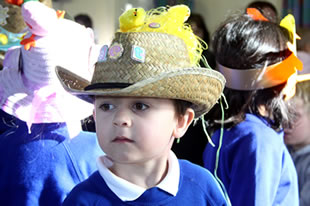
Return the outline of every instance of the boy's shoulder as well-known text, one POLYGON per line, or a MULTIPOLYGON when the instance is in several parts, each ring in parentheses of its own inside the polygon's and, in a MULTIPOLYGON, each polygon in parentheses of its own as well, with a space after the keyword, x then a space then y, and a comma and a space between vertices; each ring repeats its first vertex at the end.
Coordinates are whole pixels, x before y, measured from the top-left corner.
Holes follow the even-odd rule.
POLYGON ((69 194, 65 200, 63 204, 64 206, 68 205, 95 205, 101 201, 103 197, 109 198, 109 196, 113 195, 112 193, 107 186, 104 180, 98 171, 95 171, 89 178, 75 186, 71 192, 69 194))
POLYGON ((193 175, 200 176, 208 178, 213 176, 209 171, 202 167, 187 160, 182 159, 178 159, 180 168, 180 172, 183 173, 184 176, 188 176, 192 177, 193 175))
POLYGON ((224 195, 220 186, 210 171, 198 165, 192 163, 186 160, 179 160, 180 166, 180 181, 179 192, 182 192, 182 190, 187 191, 187 193, 192 193, 188 191, 191 191, 196 194, 195 197, 200 192, 203 197, 209 202, 209 205, 225 205, 226 201, 224 195))
POLYGON ((210 187, 210 185, 215 185, 217 188, 218 184, 214 177, 209 170, 206 169, 198 165, 192 163, 186 160, 179 160, 180 168, 180 175, 183 180, 181 181, 189 181, 192 183, 202 186, 206 186, 210 187))

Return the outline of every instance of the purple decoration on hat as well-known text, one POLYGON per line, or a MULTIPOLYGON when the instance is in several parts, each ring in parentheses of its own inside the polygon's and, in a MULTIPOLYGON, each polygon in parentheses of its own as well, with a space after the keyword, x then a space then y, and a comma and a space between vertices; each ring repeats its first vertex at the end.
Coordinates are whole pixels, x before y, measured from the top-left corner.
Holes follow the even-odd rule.
POLYGON ((148 25, 150 28, 159 28, 161 25, 159 23, 153 22, 148 25))
POLYGON ((132 59, 142 63, 144 63, 145 59, 145 49, 141 47, 137 46, 134 45, 132 48, 131 57, 132 59))
POLYGON ((98 62, 103 62, 107 60, 108 48, 109 50, 108 45, 104 45, 104 47, 103 45, 100 51, 99 57, 98 58, 98 62))
POLYGON ((122 45, 118 43, 115 43, 109 48, 108 53, 110 58, 115 60, 119 58, 122 54, 124 50, 122 45))

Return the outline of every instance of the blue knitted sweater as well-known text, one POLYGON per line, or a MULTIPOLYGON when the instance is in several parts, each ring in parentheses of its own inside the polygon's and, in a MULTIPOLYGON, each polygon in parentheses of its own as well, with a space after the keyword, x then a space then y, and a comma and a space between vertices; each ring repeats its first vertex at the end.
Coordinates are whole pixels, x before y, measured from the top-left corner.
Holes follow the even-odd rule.
POLYGON ((77 136, 72 139, 69 138, 65 123, 51 123, 33 124, 31 128, 31 134, 28 134, 26 123, 0 110, 0 201, 0 205, 13 206, 11 205, 22 206, 26 205, 33 206, 39 205, 42 206, 54 206, 61 205, 64 199, 74 186, 89 177, 96 169, 96 157, 103 154, 98 144, 95 133, 82 132, 77 136))
MULTIPOLYGON (((278 205, 285 206, 298 206, 298 187, 296 171, 292 160, 283 140, 283 132, 277 132, 271 128, 266 120, 257 116, 250 114, 246 114, 245 120, 229 130, 224 130, 222 147, 220 151, 219 165, 217 174, 224 184, 226 188, 231 201, 232 205, 245 206, 274 206, 278 205)), ((206 168, 213 172, 215 167, 217 147, 207 145, 204 154, 204 164, 206 168)), ((217 130, 212 137, 215 144, 219 145, 220 130, 217 130)))
POLYGON ((151 188, 147 190, 137 199, 133 201, 128 201, 124 202, 117 197, 109 188, 102 177, 100 175, 98 171, 96 172, 85 181, 76 186, 68 196, 64 202, 63 206, 86 206, 90 205, 119 206, 125 205, 146 206, 155 206, 164 205, 168 206, 177 205, 193 205, 198 206, 202 205, 207 206, 222 206, 227 205, 224 197, 219 186, 212 175, 206 170, 185 160, 179 160, 180 168, 180 174, 179 189, 176 196, 174 196, 156 187, 151 188))

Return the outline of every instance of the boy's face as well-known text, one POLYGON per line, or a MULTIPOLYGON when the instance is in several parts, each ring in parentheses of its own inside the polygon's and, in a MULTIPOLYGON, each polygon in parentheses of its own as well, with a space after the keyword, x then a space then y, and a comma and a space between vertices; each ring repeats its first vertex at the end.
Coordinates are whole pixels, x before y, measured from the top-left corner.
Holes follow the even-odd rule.
POLYGON ((174 139, 183 136, 193 117, 186 119, 187 115, 183 117, 177 117, 174 104, 172 100, 164 99, 146 98, 100 97, 96 97, 95 104, 95 112, 96 130, 100 146, 110 159, 117 163, 142 163, 153 159, 164 158, 168 155, 174 139))
POLYGON ((291 128, 283 130, 285 131, 284 139, 286 144, 291 146, 296 150, 297 150, 309 144, 310 144, 310 116, 304 105, 302 100, 298 98, 294 98, 294 105, 296 109, 297 117, 297 118, 293 123, 291 128))

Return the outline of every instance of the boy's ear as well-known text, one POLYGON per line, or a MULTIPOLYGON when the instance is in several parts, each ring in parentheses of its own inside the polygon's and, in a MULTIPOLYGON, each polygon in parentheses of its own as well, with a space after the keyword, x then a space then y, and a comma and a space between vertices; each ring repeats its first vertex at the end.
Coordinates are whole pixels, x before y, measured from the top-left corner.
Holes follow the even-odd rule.
POLYGON ((176 138, 180 138, 184 135, 187 130, 189 126, 192 122, 194 118, 195 114, 193 109, 192 108, 188 108, 183 116, 180 116, 179 115, 177 124, 173 132, 173 136, 176 138))

